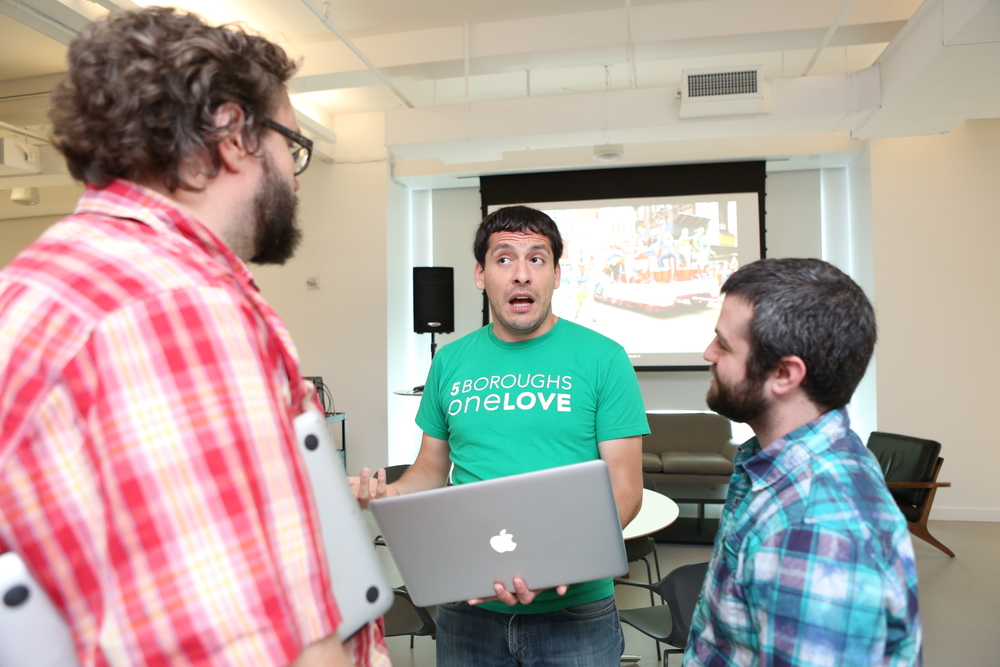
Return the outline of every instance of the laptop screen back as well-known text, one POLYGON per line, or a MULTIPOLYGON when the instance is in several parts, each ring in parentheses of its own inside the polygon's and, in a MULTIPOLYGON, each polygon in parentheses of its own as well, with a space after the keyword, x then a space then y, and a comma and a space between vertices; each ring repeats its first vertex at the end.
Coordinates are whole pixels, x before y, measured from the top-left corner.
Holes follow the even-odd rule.
POLYGON ((500 580, 511 591, 513 576, 520 576, 531 589, 537 590, 626 574, 628 568, 619 521, 606 464, 598 460, 485 481, 372 501, 370 508, 414 603, 421 606, 494 596, 493 583, 500 580))

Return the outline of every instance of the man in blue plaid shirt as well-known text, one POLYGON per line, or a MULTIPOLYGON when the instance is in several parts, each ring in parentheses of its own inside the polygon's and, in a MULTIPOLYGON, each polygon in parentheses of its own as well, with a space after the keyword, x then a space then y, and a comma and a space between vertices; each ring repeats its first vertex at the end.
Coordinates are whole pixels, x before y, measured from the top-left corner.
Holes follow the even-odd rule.
POLYGON ((757 436, 740 446, 722 519, 684 657, 684 667, 773 665, 818 666, 920 664, 922 639, 914 555, 906 523, 887 490, 879 465, 850 427, 845 407, 865 372, 876 341, 875 311, 859 286, 835 267, 817 259, 767 259, 741 267, 721 288, 725 296, 714 338, 703 356, 712 364, 713 379, 706 399, 710 408, 734 421, 747 423, 757 436))

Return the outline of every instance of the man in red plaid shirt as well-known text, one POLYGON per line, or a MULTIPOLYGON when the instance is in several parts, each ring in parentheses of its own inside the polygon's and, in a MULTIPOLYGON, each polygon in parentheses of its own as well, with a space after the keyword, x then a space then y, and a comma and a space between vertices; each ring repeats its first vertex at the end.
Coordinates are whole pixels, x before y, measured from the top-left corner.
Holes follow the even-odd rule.
POLYGON ((285 86, 296 66, 278 46, 233 26, 212 27, 169 8, 116 14, 85 29, 69 49, 69 77, 53 95, 54 143, 66 157, 72 175, 88 185, 74 214, 52 227, 0 274, 0 549, 18 552, 70 624, 79 662, 86 667, 112 665, 389 665, 381 624, 371 624, 343 646, 334 635, 341 618, 331 587, 311 487, 295 442, 292 418, 316 405, 315 395, 301 379, 295 351, 282 321, 262 299, 244 262, 281 264, 291 256, 301 235, 295 223, 297 176, 307 167, 312 143, 300 134, 285 86))

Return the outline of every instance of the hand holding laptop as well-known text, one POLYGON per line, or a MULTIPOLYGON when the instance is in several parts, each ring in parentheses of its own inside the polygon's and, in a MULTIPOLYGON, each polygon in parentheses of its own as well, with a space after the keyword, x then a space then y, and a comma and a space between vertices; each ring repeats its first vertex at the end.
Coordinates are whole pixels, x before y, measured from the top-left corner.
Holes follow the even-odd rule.
POLYGON ((410 492, 420 484, 387 485, 385 492, 398 497, 378 498, 378 475, 366 485, 359 484, 359 494, 367 489, 370 508, 415 605, 426 606, 461 600, 474 604, 496 599, 509 606, 532 603, 539 592, 554 588, 558 594, 566 594, 566 583, 577 583, 625 574, 628 566, 607 465, 603 460, 597 460, 421 492, 410 492))
MULTIPOLYGON (((490 598, 469 599, 467 604, 474 605, 493 600, 498 600, 503 602, 509 606, 514 606, 518 603, 526 605, 531 603, 538 593, 549 589, 533 590, 529 590, 523 579, 516 576, 513 579, 514 593, 507 591, 504 585, 498 582, 493 585, 497 595, 490 598)), ((560 585, 555 587, 557 594, 561 596, 566 594, 569 585, 560 585)))
MULTIPOLYGON (((379 468, 373 477, 369 468, 363 467, 358 477, 348 477, 351 488, 361 507, 366 509, 372 500, 401 495, 398 489, 386 483, 386 472, 384 468, 379 468)), ((494 586, 497 595, 486 598, 476 598, 468 600, 469 605, 474 605, 493 600, 499 600, 510 606, 514 606, 519 603, 524 604, 530 604, 539 593, 549 589, 530 590, 521 577, 514 577, 512 582, 514 591, 510 591, 499 581, 494 586)), ((557 595, 564 595, 568 589, 567 585, 556 586, 557 595)))

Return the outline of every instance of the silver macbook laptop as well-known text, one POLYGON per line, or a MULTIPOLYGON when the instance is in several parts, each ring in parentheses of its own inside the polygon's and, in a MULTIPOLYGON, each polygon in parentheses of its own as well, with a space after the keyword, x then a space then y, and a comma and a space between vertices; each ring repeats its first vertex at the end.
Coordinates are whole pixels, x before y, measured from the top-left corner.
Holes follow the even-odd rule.
POLYGON ((493 582, 500 581, 511 591, 513 576, 521 576, 530 589, 542 589, 626 574, 628 567, 620 525, 606 464, 599 460, 373 501, 370 507, 414 604, 424 606, 495 595, 493 582))
POLYGON ((0 553, 0 664, 4 667, 78 667, 72 634, 64 619, 25 566, 19 555, 13 552, 0 553))
POLYGON ((295 417, 294 424, 296 433, 316 498, 334 593, 343 619, 337 633, 341 640, 346 640, 365 625, 383 615, 392 605, 394 596, 376 553, 372 536, 362 516, 360 507, 349 486, 340 457, 326 424, 324 416, 317 412, 311 411, 295 417))

